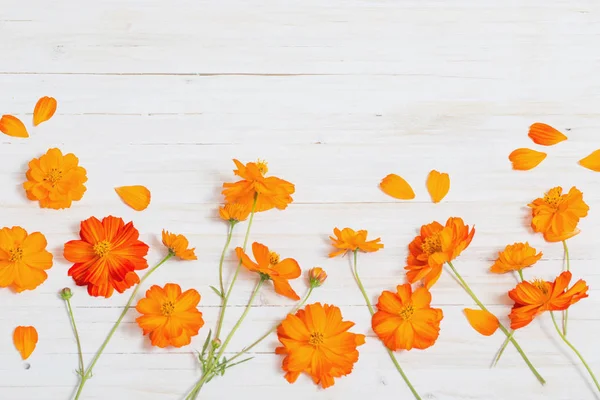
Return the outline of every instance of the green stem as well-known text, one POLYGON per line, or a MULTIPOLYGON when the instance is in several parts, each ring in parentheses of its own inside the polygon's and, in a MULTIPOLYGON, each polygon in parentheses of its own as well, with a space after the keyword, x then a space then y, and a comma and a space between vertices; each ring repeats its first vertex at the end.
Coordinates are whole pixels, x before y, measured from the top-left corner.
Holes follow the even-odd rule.
POLYGON ((221 296, 223 299, 225 288, 224 290, 223 271, 223 266, 225 257, 232 238, 234 226, 235 226, 235 222, 230 222, 228 230, 227 238, 220 258, 219 267, 219 276, 221 296))
POLYGON ((553 323, 557 332, 561 338, 574 352, 578 357, 585 367, 590 375, 599 391, 600 391, 600 384, 593 373, 591 369, 587 363, 579 352, 569 341, 566 337, 561 331, 557 323, 553 312, 550 312, 553 323))
MULTIPOLYGON (((385 346, 388 354, 394 365, 399 373, 414 396, 416 400, 421 400, 421 398, 416 390, 411 383, 407 376, 404 372, 394 354, 390 349, 385 346)), ((354 254, 353 258, 354 262, 353 271, 354 277, 363 296, 368 307, 370 313, 372 316, 375 312, 370 300, 362 283, 358 274, 357 265, 357 256, 358 250, 354 250, 354 254)))
MULTIPOLYGON (((562 312, 562 323, 563 333, 566 337, 567 334, 568 328, 568 316, 569 310, 567 309, 562 312)), ((566 263, 566 271, 570 271, 570 259, 569 250, 565 239, 562 241, 565 255, 566 263)))
POLYGON ((76 324, 70 301, 70 299, 65 299, 70 319, 73 329, 76 341, 78 351, 79 363, 79 369, 80 377, 82 377, 84 373, 84 365, 81 345, 80 338, 76 324))
POLYGON ((77 391, 74 400, 78 400, 81 394, 86 381, 91 377, 93 369, 115 332, 128 311, 143 282, 158 268, 174 255, 170 250, 169 254, 164 258, 155 266, 151 269, 147 271, 140 281, 135 287, 121 314, 115 323, 105 340, 92 360, 87 370, 82 375, 80 383, 77 391))
POLYGON ((507 336, 500 349, 498 352, 496 357, 492 365, 492 367, 495 367, 499 361, 508 344, 513 337, 514 333, 514 331, 512 331, 509 336, 507 336))
POLYGON ((524 281, 524 277, 523 274, 522 269, 519 269, 518 272, 519 278, 520 276, 520 281, 522 282, 524 281))
MULTIPOLYGON (((451 262, 447 262, 452 271, 463 287, 463 288, 470 296, 477 305, 483 310, 489 312, 485 306, 481 302, 473 292, 465 281, 455 268, 451 262)), ((535 368, 526 355, 520 346, 513 337, 510 340, 525 362, 541 384, 545 384, 546 382, 544 379, 535 368)), ((509 337, 510 333, 508 329, 501 323, 499 323, 499 327, 506 336, 509 337)))

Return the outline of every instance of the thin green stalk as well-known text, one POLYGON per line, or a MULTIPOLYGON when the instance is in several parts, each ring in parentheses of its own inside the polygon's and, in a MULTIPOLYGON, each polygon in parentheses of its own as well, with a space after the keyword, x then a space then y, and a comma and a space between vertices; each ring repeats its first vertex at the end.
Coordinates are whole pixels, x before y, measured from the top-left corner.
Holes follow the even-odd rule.
POLYGON ((524 281, 524 277, 523 274, 522 269, 519 269, 518 272, 519 278, 520 276, 520 281, 522 282, 524 281))
POLYGON ((229 225, 228 230, 227 238, 223 250, 221 254, 219 265, 219 275, 220 289, 221 297, 223 297, 225 292, 224 286, 223 275, 223 266, 225 257, 232 238, 234 226, 235 226, 235 222, 231 221, 229 225))
MULTIPOLYGON (((505 350, 508 345, 514 334, 514 331, 512 331, 509 336, 507 336, 500 349, 498 352, 496 357, 492 364, 492 367, 495 367, 498 363, 505 350)), ((517 270, 518 274, 517 281, 519 282, 523 282, 524 280, 522 269, 518 269, 520 270, 517 270)))
MULTIPOLYGON (((569 310, 567 309, 562 312, 562 323, 563 333, 566 337, 567 334, 568 328, 568 316, 569 310)), ((565 255, 566 263, 566 271, 570 271, 570 259, 569 250, 565 239, 562 241, 565 255)))
MULTIPOLYGON (((396 358, 394 353, 386 346, 385 347, 389 356, 397 370, 414 396, 416 400, 421 400, 421 398, 416 390, 411 383, 407 376, 404 372, 396 358)), ((358 274, 357 265, 357 256, 358 250, 355 249, 353 257, 354 263, 353 274, 355 279, 364 298, 369 310, 371 316, 375 313, 374 309, 363 285, 358 274)))
POLYGON ((587 370, 595 384, 600 393, 600 384, 589 366, 577 349, 572 345, 566 337, 561 331, 557 323, 553 312, 550 312, 553 323, 557 332, 561 338, 574 352, 576 354, 587 370))
MULTIPOLYGON (((477 305, 483 310, 489 312, 485 306, 481 302, 473 292, 465 281, 455 268, 451 262, 447 262, 452 271, 463 287, 463 288, 470 296, 477 305)), ((510 340, 525 362, 541 384, 545 384, 546 382, 544 379, 535 368, 526 355, 520 346, 513 337, 510 340)), ((508 329, 501 323, 499 323, 499 327, 506 336, 509 337, 510 333, 508 329)))
POLYGON ((76 341, 78 351, 79 365, 79 372, 81 377, 83 377, 84 371, 84 365, 81 345, 80 338, 72 309, 71 303, 69 298, 65 298, 65 300, 67 307, 70 319, 73 329, 76 341))
POLYGON ((78 400, 82 392, 84 385, 91 376, 94 367, 123 319, 128 311, 143 282, 157 269, 174 255, 170 250, 169 253, 155 266, 146 273, 135 287, 121 314, 91 362, 87 370, 82 375, 78 389, 75 396, 74 400, 78 400))

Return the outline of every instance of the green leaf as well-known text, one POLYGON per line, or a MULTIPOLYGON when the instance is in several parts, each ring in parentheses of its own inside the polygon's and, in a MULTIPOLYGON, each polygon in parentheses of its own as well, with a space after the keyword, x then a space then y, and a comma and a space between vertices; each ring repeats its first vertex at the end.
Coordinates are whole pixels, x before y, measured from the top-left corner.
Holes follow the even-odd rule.
POLYGON ((203 346, 202 350, 200 354, 200 358, 201 360, 203 359, 211 339, 212 334, 212 330, 209 330, 209 332, 203 346))
POLYGON ((223 298, 223 294, 216 288, 213 286, 208 286, 221 298, 223 298))

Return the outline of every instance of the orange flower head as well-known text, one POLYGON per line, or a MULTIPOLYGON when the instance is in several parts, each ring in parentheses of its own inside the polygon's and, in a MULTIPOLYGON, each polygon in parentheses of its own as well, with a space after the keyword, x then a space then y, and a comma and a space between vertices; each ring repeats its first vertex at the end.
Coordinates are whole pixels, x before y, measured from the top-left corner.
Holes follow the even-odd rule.
POLYGON ((265 211, 275 208, 282 210, 286 208, 293 200, 291 196, 295 191, 295 186, 291 183, 276 177, 264 177, 268 170, 267 166, 265 161, 250 162, 245 165, 234 158, 237 169, 234 171, 235 175, 240 176, 242 180, 232 183, 224 183, 222 193, 225 197, 225 203, 238 203, 247 206, 250 211, 256 198, 255 212, 265 211))
POLYGON ((452 217, 447 220, 445 227, 437 222, 433 222, 427 225, 423 225, 419 234, 409 245, 409 254, 407 258, 407 266, 405 267, 407 278, 410 284, 422 280, 428 289, 440 278, 444 263, 452 261, 461 254, 461 252, 467 248, 471 242, 475 233, 474 227, 469 230, 469 226, 464 224, 462 218, 452 217))
POLYGON ((301 270, 299 265, 296 260, 289 258, 281 260, 279 254, 275 252, 271 252, 268 247, 255 241, 252 246, 253 254, 256 262, 252 261, 240 246, 235 250, 238 257, 246 268, 251 271, 259 273, 262 277, 273 281, 275 292, 293 300, 299 300, 300 298, 292 288, 288 280, 298 278, 301 274, 301 270))
POLYGON ((571 305, 588 296, 588 287, 585 281, 579 279, 570 289, 566 290, 572 278, 572 273, 567 271, 562 273, 552 282, 540 280, 535 280, 531 282, 525 281, 518 284, 513 290, 509 291, 508 295, 515 303, 509 316, 512 329, 518 329, 527 325, 538 315, 546 311, 551 311, 566 310, 571 305))
POLYGON ((53 257, 51 253, 46 250, 47 244, 46 238, 39 232, 35 232, 29 235, 22 227, 4 228, 0 229, 0 287, 10 287, 17 292, 21 292, 25 290, 33 290, 41 284, 47 279, 47 273, 44 271, 51 268, 53 264, 53 257))
POLYGON ((536 249, 532 247, 527 243, 515 243, 511 245, 507 245, 503 251, 499 252, 499 256, 493 265, 490 270, 493 273, 501 274, 513 271, 518 271, 531 266, 541 259, 543 254, 540 252, 536 254, 536 249))
POLYGON ((143 331, 144 336, 148 334, 152 345, 163 348, 170 346, 179 348, 191 343, 191 338, 197 335, 204 322, 202 314, 197 308, 201 298, 196 290, 190 289, 182 293, 180 286, 172 283, 168 283, 162 288, 154 284, 146 293, 146 297, 137 302, 136 310, 142 315, 135 320, 143 331))
POLYGON ((236 223, 247 219, 251 211, 251 204, 250 207, 246 204, 226 203, 225 205, 219 208, 219 214, 222 219, 231 223, 236 223))
POLYGON ((309 283, 312 288, 318 287, 322 286, 326 279, 327 279, 327 275, 325 271, 321 268, 320 267, 316 267, 309 270, 309 283))
POLYGON ((385 291, 380 295, 377 305, 378 311, 372 316, 372 328, 377 335, 390 350, 394 351, 398 350, 425 349, 432 346, 436 341, 439 335, 440 323, 443 317, 442 309, 431 308, 431 295, 427 287, 420 287, 413 292, 410 283, 397 286, 397 293, 385 291))
POLYGON ((367 236, 368 232, 364 230, 355 231, 350 228, 345 228, 341 230, 335 227, 334 232, 335 237, 331 236, 330 237, 332 244, 337 250, 329 254, 329 257, 335 257, 339 255, 344 255, 350 251, 355 251, 359 250, 365 252, 375 252, 384 247, 383 243, 380 243, 381 239, 379 238, 369 241, 367 241, 367 236))
POLYGON ((197 260, 197 256, 195 254, 195 248, 189 249, 189 242, 187 238, 183 235, 179 234, 174 234, 164 230, 162 232, 162 241, 163 245, 169 249, 169 252, 182 260, 197 260))
POLYGON ((75 155, 70 153, 63 156, 62 152, 56 148, 52 148, 39 158, 32 159, 29 163, 29 169, 26 174, 27 180, 23 185, 29 200, 38 200, 41 208, 61 209, 70 207, 73 201, 81 200, 86 190, 84 184, 87 180, 86 170, 78 165, 79 161, 75 155))
POLYGON ((107 298, 111 296, 116 289, 120 294, 140 281, 136 271, 146 269, 148 265, 145 257, 148 251, 148 246, 139 240, 139 233, 132 222, 125 224, 121 218, 109 216, 100 221, 95 216, 81 222, 80 240, 73 240, 66 243, 64 247, 64 258, 75 264, 68 271, 69 276, 72 276, 76 284, 80 286, 87 286, 88 292, 91 296, 102 296, 107 298))
POLYGON ((275 353, 285 355, 281 368, 286 372, 285 378, 289 383, 294 383, 302 372, 309 374, 315 383, 327 388, 334 385, 334 379, 350 374, 359 357, 358 346, 365 343, 365 335, 347 332, 355 323, 348 321, 343 321, 340 309, 332 305, 317 303, 307 306, 293 314, 289 314, 277 329, 278 339, 283 346, 277 348, 275 353))
POLYGON ((567 194, 562 194, 562 187, 556 187, 549 190, 543 198, 537 198, 528 206, 532 208, 532 221, 531 225, 534 231, 539 233, 543 233, 545 240, 551 242, 563 241, 579 233, 577 228, 580 218, 587 216, 589 206, 583 201, 583 193, 573 186, 567 194))

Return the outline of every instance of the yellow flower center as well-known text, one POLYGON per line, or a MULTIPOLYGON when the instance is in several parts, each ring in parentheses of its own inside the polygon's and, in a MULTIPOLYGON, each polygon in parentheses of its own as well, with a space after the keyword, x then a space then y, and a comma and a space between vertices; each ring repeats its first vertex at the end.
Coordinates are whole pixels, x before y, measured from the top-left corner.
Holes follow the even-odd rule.
POLYGON ((270 252, 269 257, 269 261, 272 266, 277 265, 280 261, 280 257, 278 253, 274 252, 270 252))
POLYGON ((309 340, 309 344, 315 347, 316 347, 324 343, 324 335, 320 332, 312 332, 310 335, 309 340))
POLYGON ((534 286, 540 290, 545 295, 549 294, 548 293, 548 288, 545 282, 546 281, 544 281, 540 279, 536 279, 530 283, 534 286))
POLYGON ((258 159, 256 163, 260 173, 263 175, 265 175, 268 171, 268 169, 267 162, 263 160, 258 159))
POLYGON ((94 252, 100 257, 102 257, 106 256, 109 252, 111 248, 111 243, 105 240, 95 244, 93 247, 94 252))
POLYGON ((15 247, 17 248, 10 249, 9 252, 9 261, 12 262, 17 262, 22 260, 23 256, 23 249, 19 247, 15 247))
POLYGON ((414 313, 414 308, 412 304, 408 304, 410 305, 407 305, 400 311, 398 315, 404 320, 407 321, 411 319, 414 313))
POLYGON ((558 207, 562 202, 562 189, 558 187, 557 187, 550 190, 545 194, 544 198, 544 202, 546 202, 548 206, 552 207, 553 208, 558 208, 558 207))
POLYGON ((175 306, 172 301, 168 301, 164 303, 163 303, 161 307, 161 309, 162 315, 167 317, 171 315, 174 312, 175 306))
POLYGON ((428 255, 434 254, 434 253, 442 251, 441 234, 442 233, 438 232, 426 238, 425 239, 422 245, 422 251, 428 255))
POLYGON ((44 179, 45 181, 49 182, 52 186, 53 188, 62 178, 63 172, 60 170, 56 168, 52 168, 48 173, 44 179))

